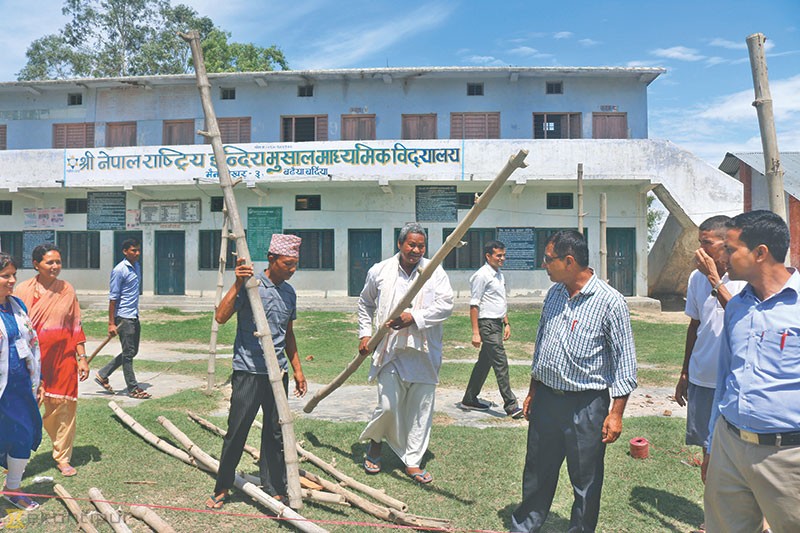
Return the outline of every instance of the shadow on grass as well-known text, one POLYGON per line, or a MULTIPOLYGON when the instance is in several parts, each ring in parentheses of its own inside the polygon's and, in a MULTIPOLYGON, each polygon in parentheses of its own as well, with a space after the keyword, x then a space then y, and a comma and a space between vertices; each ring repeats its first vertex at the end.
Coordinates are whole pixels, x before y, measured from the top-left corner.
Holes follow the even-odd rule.
MULTIPOLYGON (((101 461, 102 455, 100 449, 93 445, 75 446, 70 464, 77 469, 88 464, 101 461)), ((37 453, 30 461, 25 470, 25 478, 34 477, 48 470, 55 468, 56 465, 51 453, 37 453)), ((49 452, 51 444, 49 440, 44 439, 40 447, 40 451, 45 447, 49 452)))
POLYGON ((630 504, 632 508, 660 523, 664 531, 672 531, 677 532, 685 530, 675 525, 672 521, 679 521, 684 523, 700 525, 704 518, 704 511, 700 506, 684 497, 662 490, 649 487, 637 486, 631 489, 630 504))
MULTIPOLYGON (((563 532, 569 530, 569 520, 557 513, 550 512, 542 529, 543 532, 563 532)), ((511 517, 513 512, 519 504, 515 502, 514 504, 510 504, 498 510, 497 515, 502 521, 505 530, 510 530, 512 523, 511 517)))

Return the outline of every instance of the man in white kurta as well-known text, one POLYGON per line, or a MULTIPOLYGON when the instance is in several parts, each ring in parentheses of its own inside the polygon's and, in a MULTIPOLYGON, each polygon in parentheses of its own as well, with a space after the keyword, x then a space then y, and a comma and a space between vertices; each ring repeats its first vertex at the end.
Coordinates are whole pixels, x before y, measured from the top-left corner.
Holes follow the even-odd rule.
POLYGON ((370 381, 377 380, 378 404, 369 423, 361 435, 359 440, 370 441, 363 466, 366 472, 372 474, 381 472, 381 445, 384 440, 402 461, 409 476, 419 483, 428 483, 433 480, 431 474, 419 467, 428 445, 434 408, 435 389, 442 360, 443 323, 451 314, 454 306, 452 289, 447 274, 438 266, 413 301, 411 307, 396 317, 389 316, 428 262, 425 258, 426 237, 423 228, 416 224, 408 224, 401 230, 398 241, 399 254, 371 267, 359 300, 359 350, 363 354, 371 337, 381 324, 388 323, 391 330, 378 345, 373 354, 369 377, 370 381))

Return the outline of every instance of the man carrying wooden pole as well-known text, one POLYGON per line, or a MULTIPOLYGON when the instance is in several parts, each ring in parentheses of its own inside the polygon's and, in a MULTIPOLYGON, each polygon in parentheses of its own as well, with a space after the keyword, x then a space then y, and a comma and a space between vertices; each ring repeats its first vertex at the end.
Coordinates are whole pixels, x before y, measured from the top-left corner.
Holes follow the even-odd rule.
MULTIPOLYGON (((269 326, 259 294, 258 281, 254 278, 250 278, 245 285, 249 302, 253 312, 258 337, 264 353, 264 357, 282 431, 287 475, 287 488, 290 508, 298 509, 302 508, 298 462, 292 414, 288 404, 283 384, 283 376, 276 355, 269 326)), ((198 32, 193 30, 187 34, 179 34, 191 47, 195 71, 208 131, 200 133, 210 139, 215 159, 226 208, 232 232, 235 237, 238 256, 246 266, 251 264, 251 258, 233 190, 234 185, 231 179, 215 113, 212 103, 210 85, 206 71, 198 32)))

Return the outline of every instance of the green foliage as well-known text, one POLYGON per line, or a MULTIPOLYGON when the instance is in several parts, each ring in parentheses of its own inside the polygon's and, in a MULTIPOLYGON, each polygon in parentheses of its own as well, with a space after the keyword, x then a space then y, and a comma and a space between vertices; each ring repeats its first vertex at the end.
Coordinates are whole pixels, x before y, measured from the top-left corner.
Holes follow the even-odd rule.
POLYGON ((193 72, 190 49, 177 34, 181 31, 197 30, 201 37, 208 72, 265 71, 276 68, 289 69, 282 51, 277 46, 261 47, 251 44, 229 42, 230 34, 216 27, 209 17, 200 16, 193 8, 181 4, 173 7, 168 0, 65 0, 62 12, 71 19, 58 33, 47 35, 33 41, 26 52, 27 63, 17 76, 21 80, 184 74, 193 72))
POLYGON ((647 193, 647 217, 648 239, 648 243, 654 242, 657 236, 657 232, 661 221, 664 216, 663 212, 653 207, 653 204, 657 198, 651 193, 647 193))

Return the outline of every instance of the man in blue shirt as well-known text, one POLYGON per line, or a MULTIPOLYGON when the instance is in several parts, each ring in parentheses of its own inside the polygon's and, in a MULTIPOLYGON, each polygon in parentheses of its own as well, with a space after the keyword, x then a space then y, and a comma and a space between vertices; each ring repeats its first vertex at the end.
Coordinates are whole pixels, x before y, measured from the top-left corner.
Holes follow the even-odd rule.
POLYGON ((138 306, 141 281, 141 267, 140 263, 141 247, 138 239, 127 239, 122 244, 122 251, 125 258, 115 266, 111 273, 110 282, 108 316, 108 335, 119 336, 122 350, 112 361, 95 374, 95 381, 110 393, 114 392, 109 383, 108 377, 121 365, 129 397, 137 399, 149 399, 151 395, 139 387, 133 368, 133 359, 138 353, 141 332, 138 306))
POLYGON ((584 236, 575 230, 563 230, 554 234, 546 244, 542 265, 554 283, 545 298, 535 344, 529 392, 523 404, 526 419, 530 421, 524 470, 522 502, 512 515, 511 532, 539 532, 547 518, 558 483, 561 466, 565 458, 574 495, 569 531, 590 532, 595 531, 598 520, 604 473, 605 446, 618 440, 622 430, 622 417, 629 395, 636 387, 636 358, 628 307, 622 295, 596 276, 588 264, 588 248, 584 236))
MULTIPOLYGON (((250 428, 260 407, 263 413, 259 467, 261 484, 265 492, 281 500, 288 493, 282 431, 264 354, 257 334, 257 330, 245 285, 246 281, 254 275, 253 265, 244 265, 241 259, 235 270, 236 281, 220 302, 215 315, 216 321, 223 325, 237 311, 237 327, 234 347, 231 402, 228 420, 228 430, 224 439, 214 494, 205 502, 208 509, 220 509, 234 483, 236 467, 239 463, 250 428)), ((295 395, 301 397, 307 392, 307 384, 302 370, 292 323, 296 318, 296 294, 292 286, 287 283, 297 269, 301 239, 293 235, 273 234, 268 253, 269 268, 256 276, 259 294, 268 322, 276 357, 281 368, 284 390, 288 393, 288 367, 291 362, 295 386, 295 395)))
POLYGON ((730 300, 725 310, 723 341, 720 352, 715 395, 709 429, 711 434, 710 459, 702 465, 706 476, 704 500, 706 529, 709 533, 735 531, 760 531, 762 512, 775 533, 797 531, 800 523, 800 475, 800 305, 800 276, 796 269, 784 267, 784 262, 790 241, 789 231, 784 221, 772 212, 760 210, 740 214, 728 222, 725 242, 730 278, 747 281, 745 288, 730 300))

